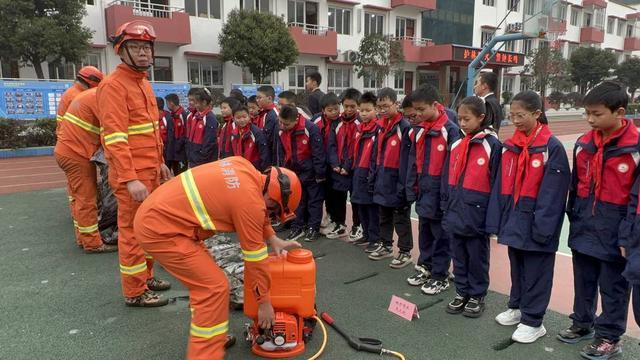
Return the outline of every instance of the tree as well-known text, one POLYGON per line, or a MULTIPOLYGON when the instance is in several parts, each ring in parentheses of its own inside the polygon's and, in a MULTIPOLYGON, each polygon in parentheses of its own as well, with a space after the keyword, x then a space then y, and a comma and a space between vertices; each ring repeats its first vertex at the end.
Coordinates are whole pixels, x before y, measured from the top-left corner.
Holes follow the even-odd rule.
POLYGON ((248 68, 256 79, 258 83, 262 83, 267 76, 274 72, 281 71, 295 62, 298 56, 298 49, 288 30, 287 26, 283 19, 270 13, 263 13, 258 11, 240 10, 235 9, 230 13, 219 37, 219 43, 221 47, 221 56, 223 61, 230 61, 237 66, 248 68))
POLYGON ((362 39, 359 48, 355 61, 353 62, 359 78, 366 76, 376 79, 376 82, 381 83, 390 72, 398 73, 403 70, 404 61, 404 57, 401 44, 399 41, 377 34, 369 34, 362 39))
POLYGON ((39 79, 44 79, 41 62, 58 63, 63 61, 69 63, 79 63, 86 54, 90 46, 91 32, 89 28, 82 26, 82 19, 85 14, 85 0, 0 0, 0 59, 9 62, 17 61, 24 65, 29 65, 33 67, 39 79))
POLYGON ((616 75, 619 81, 628 87, 628 90, 631 95, 631 98, 634 99, 634 95, 636 90, 640 87, 640 58, 632 57, 625 61, 619 65, 616 71, 616 75))
POLYGON ((571 82, 567 74, 568 63, 564 58, 561 51, 551 47, 545 42, 541 42, 541 46, 528 54, 528 63, 524 68, 523 73, 528 73, 532 75, 531 80, 531 85, 540 92, 540 96, 544 99, 548 88, 551 87, 557 90, 565 90, 571 86, 571 82))
POLYGON ((580 47, 573 52, 569 61, 571 78, 578 87, 581 94, 585 94, 588 89, 593 87, 610 75, 611 71, 616 69, 617 62, 615 56, 610 52, 605 50, 589 47, 580 47))

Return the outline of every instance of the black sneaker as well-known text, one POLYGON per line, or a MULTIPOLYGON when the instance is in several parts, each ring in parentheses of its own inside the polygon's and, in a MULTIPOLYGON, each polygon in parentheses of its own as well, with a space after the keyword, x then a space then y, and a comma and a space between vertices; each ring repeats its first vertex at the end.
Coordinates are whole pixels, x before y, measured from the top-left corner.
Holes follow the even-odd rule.
POLYGON ((369 259, 376 261, 384 259, 393 257, 393 254, 392 249, 393 248, 382 245, 380 245, 377 249, 368 256, 369 259))
POLYGON ((436 295, 446 290, 450 287, 450 283, 447 279, 443 280, 436 280, 431 277, 421 288, 422 293, 429 295, 436 295))
POLYGON ((557 339, 565 343, 574 344, 579 342, 583 340, 589 340, 594 338, 595 332, 593 328, 584 328, 573 325, 568 328, 563 330, 557 335, 557 339))
POLYGON ((382 244, 378 243, 371 243, 365 248, 364 252, 370 254, 372 253, 379 249, 381 246, 382 248, 382 244))
POLYGON ((462 313, 468 301, 468 297, 465 297, 458 294, 456 294, 455 298, 447 305, 446 312, 450 314, 457 314, 462 313))
POLYGON ((290 241, 297 240, 305 235, 305 231, 301 228, 293 228, 289 233, 286 238, 287 241, 290 241))
POLYGON ((580 353, 580 355, 584 358, 592 360, 607 360, 622 354, 622 342, 620 341, 615 342, 610 340, 604 339, 595 339, 592 343, 584 347, 580 353))
POLYGON ((331 231, 325 235, 328 239, 336 239, 344 237, 348 235, 346 226, 342 224, 336 224, 332 231, 331 231))
POLYGON ((409 253, 405 252, 399 252, 397 256, 392 260, 389 266, 394 269, 399 269, 403 268, 408 265, 411 264, 411 256, 409 253))
POLYGON ((431 273, 427 267, 423 265, 415 265, 414 268, 416 272, 411 276, 407 280, 408 284, 414 286, 420 286, 426 283, 431 277, 431 273))
POLYGON ((349 236, 349 241, 354 242, 360 240, 364 237, 363 229, 361 225, 357 225, 359 226, 352 226, 349 236))
POLYGON ((463 316, 472 318, 476 318, 481 316, 484 311, 485 307, 484 298, 480 297, 471 297, 468 301, 464 308, 463 312, 463 316))
POLYGON ((319 235, 318 231, 315 230, 311 228, 310 228, 305 232, 303 240, 306 242, 314 242, 318 239, 319 235))
POLYGON ((369 240, 363 237, 359 239, 354 241, 350 241, 351 244, 358 246, 366 246, 369 244, 369 240))

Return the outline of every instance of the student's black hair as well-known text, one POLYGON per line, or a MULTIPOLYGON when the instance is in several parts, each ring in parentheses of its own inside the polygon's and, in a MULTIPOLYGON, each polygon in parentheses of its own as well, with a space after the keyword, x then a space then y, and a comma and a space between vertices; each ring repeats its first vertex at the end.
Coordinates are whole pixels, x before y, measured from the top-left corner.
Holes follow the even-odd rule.
POLYGON ((490 92, 495 92, 497 87, 498 81, 498 77, 496 73, 489 71, 484 71, 486 72, 481 72, 478 76, 478 77, 482 83, 486 84, 488 87, 490 92))
POLYGON ((193 96, 202 88, 191 87, 189 90, 187 95, 189 96, 193 96))
POLYGON ((411 108, 413 107, 411 95, 406 95, 401 104, 401 108, 403 109, 407 108, 411 108))
POLYGON ((526 110, 530 112, 540 111, 542 112, 538 120, 541 124, 548 124, 548 121, 544 113, 540 96, 536 92, 529 90, 518 93, 511 99, 511 104, 516 101, 520 103, 522 107, 526 110))
POLYGON ((247 100, 247 104, 252 103, 257 104, 257 99, 255 95, 250 96, 247 100))
POLYGON ((603 105, 608 108, 612 112, 616 112, 619 108, 623 108, 626 110, 629 101, 629 97, 623 85, 616 81, 607 80, 602 82, 589 91, 584 98, 583 105, 603 105))
POLYGON ((259 92, 261 92, 264 94, 268 97, 271 97, 273 100, 275 97, 275 91, 273 87, 269 85, 263 85, 257 88, 258 93, 259 92))
POLYGON ((412 104, 419 102, 423 102, 425 103, 432 104, 435 102, 439 101, 440 97, 440 93, 436 87, 430 84, 425 84, 413 92, 410 97, 412 104))
POLYGON ((312 71, 306 75, 305 79, 309 78, 314 81, 316 81, 317 85, 320 86, 322 79, 322 77, 320 73, 316 71, 312 71))
POLYGON ((243 104, 239 104, 237 107, 233 108, 232 109, 232 114, 235 116, 236 113, 239 112, 243 111, 249 114, 249 110, 247 105, 243 104))
POLYGON ((237 98, 233 97, 225 97, 220 103, 220 104, 224 103, 228 104, 232 111, 241 105, 243 105, 237 98))
POLYGON ((244 95, 242 91, 239 89, 232 89, 230 92, 229 98, 230 97, 235 98, 242 104, 246 104, 247 99, 244 95))
POLYGON ((343 103, 343 105, 346 100, 352 100, 354 101, 359 105, 360 98, 362 94, 360 91, 354 88, 347 88, 342 94, 341 99, 341 103, 343 103))
POLYGON ((377 100, 384 101, 382 100, 389 99, 391 102, 396 103, 397 101, 397 95, 396 91, 388 87, 386 87, 379 90, 377 96, 377 100))
POLYGON ((359 105, 365 104, 366 103, 371 104, 375 107, 377 102, 377 98, 375 94, 372 92, 364 92, 361 96, 359 101, 359 105))
POLYGON ((340 99, 333 93, 328 93, 323 96, 320 101, 320 105, 323 110, 327 107, 330 106, 336 105, 340 106, 340 99))
POLYGON ((177 106, 180 105, 180 99, 178 95, 174 93, 171 93, 165 96, 165 98, 166 102, 170 102, 177 106))
POLYGON ((156 100, 158 109, 163 110, 165 105, 164 99, 161 97, 156 97, 156 100))
POLYGON ((211 104, 213 100, 212 99, 211 94, 209 90, 205 88, 197 88, 197 90, 193 94, 194 99, 199 102, 202 101, 206 102, 209 106, 211 104))
POLYGON ((296 103, 296 94, 291 91, 283 91, 277 96, 280 98, 286 99, 287 100, 289 104, 295 105, 296 103))
POLYGON ((488 128, 492 125, 489 117, 486 116, 487 111, 486 105, 484 101, 480 98, 476 96, 467 96, 459 103, 458 110, 463 106, 471 112, 474 116, 479 117, 483 115, 485 116, 479 128, 478 132, 482 131, 488 128))
POLYGON ((298 117, 298 111, 296 107, 291 105, 286 105, 282 106, 280 111, 279 113, 279 117, 287 122, 291 122, 296 120, 298 117))

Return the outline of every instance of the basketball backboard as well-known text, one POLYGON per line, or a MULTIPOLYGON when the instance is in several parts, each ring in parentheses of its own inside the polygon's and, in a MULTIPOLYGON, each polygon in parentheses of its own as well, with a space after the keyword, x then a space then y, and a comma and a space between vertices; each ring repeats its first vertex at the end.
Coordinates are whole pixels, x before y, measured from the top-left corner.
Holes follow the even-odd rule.
POLYGON ((560 0, 521 0, 523 3, 523 33, 525 36, 550 40, 555 40, 561 34, 566 32, 566 25, 567 3, 560 0))

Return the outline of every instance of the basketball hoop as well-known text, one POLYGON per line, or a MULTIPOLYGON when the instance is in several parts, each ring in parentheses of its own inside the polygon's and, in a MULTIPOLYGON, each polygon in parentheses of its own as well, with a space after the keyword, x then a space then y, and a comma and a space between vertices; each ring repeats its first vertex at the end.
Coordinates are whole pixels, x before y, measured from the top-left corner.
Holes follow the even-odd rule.
POLYGON ((567 29, 567 24, 565 19, 561 17, 561 14, 566 13, 566 4, 561 0, 541 0, 530 3, 532 7, 523 12, 523 34, 532 38, 538 38, 549 41, 550 46, 557 48, 560 44, 558 38, 566 33, 567 29), (563 6, 565 11, 561 11, 563 6))

